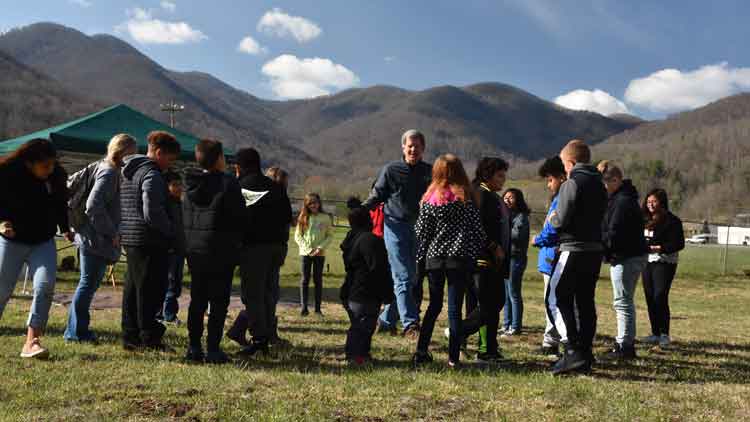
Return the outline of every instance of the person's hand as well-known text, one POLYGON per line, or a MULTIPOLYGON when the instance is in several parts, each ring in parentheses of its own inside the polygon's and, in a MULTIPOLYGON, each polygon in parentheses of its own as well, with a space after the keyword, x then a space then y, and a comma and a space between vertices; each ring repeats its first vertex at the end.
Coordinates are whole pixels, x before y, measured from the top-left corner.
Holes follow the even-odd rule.
POLYGON ((9 221, 3 221, 1 222, 0 223, 0 234, 8 238, 12 238, 15 237, 15 231, 11 222, 9 221))
POLYGON ((502 261, 505 257, 505 253, 502 247, 501 246, 497 246, 495 249, 494 253, 496 258, 498 261, 502 261))
POLYGON ((319 256, 321 253, 322 252, 320 248, 314 248, 312 252, 312 256, 319 256))
POLYGON ((650 251, 654 253, 660 253, 662 249, 663 248, 659 245, 652 245, 654 246, 650 246, 650 251))
POLYGON ((66 231, 68 232, 63 233, 64 238, 68 240, 68 241, 72 243, 74 240, 74 236, 75 236, 74 232, 70 231, 66 231))

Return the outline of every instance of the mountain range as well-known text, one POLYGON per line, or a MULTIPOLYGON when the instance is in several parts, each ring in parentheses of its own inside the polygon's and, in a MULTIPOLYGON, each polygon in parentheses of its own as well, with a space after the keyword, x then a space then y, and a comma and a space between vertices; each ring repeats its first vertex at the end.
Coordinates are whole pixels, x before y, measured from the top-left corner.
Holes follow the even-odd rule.
POLYGON ((331 177, 346 173, 346 180, 370 179, 384 162, 399 158, 399 136, 408 128, 418 128, 424 131, 428 141, 428 156, 433 157, 440 152, 454 152, 470 161, 481 154, 499 154, 514 159, 533 160, 552 153, 572 137, 579 137, 594 143, 641 123, 630 118, 610 118, 594 113, 568 110, 515 87, 498 83, 484 83, 462 87, 444 86, 418 91, 382 86, 347 90, 334 95, 295 101, 276 101, 261 99, 233 87, 206 73, 172 71, 163 67, 124 41, 111 35, 86 35, 74 29, 53 23, 38 23, 10 31, 0 36, 0 57, 13 63, 0 77, 0 84, 19 85, 13 96, 0 98, 0 110, 28 117, 24 122, 0 120, 0 139, 43 128, 115 103, 125 103, 159 120, 166 120, 166 114, 160 110, 160 104, 173 100, 186 106, 178 116, 178 126, 200 137, 219 138, 232 147, 253 146, 260 150, 268 164, 281 164, 301 176, 321 175, 331 177), (43 108, 23 98, 45 100, 43 108), (20 111, 34 107, 33 115, 20 111))

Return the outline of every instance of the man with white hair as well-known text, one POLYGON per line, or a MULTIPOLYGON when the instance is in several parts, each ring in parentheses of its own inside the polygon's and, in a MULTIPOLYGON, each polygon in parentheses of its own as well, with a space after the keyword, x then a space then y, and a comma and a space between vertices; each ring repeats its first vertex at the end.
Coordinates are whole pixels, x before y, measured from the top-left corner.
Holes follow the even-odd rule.
POLYGON ((425 147, 425 136, 417 130, 409 130, 403 134, 401 140, 403 156, 401 160, 387 164, 381 171, 369 197, 362 205, 369 210, 384 202, 384 238, 393 280, 396 300, 393 304, 386 305, 378 320, 379 331, 388 331, 395 335, 398 315, 400 316, 405 336, 417 340, 419 332, 419 313, 412 290, 416 280, 416 241, 414 229, 419 210, 420 201, 431 181, 432 166, 422 160, 425 147))

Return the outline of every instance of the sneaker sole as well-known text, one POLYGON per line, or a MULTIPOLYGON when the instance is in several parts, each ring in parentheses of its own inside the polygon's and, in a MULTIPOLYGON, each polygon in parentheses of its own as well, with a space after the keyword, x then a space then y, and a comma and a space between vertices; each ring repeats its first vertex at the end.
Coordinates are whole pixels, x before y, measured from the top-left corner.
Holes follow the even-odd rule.
POLYGON ((49 357, 49 351, 45 349, 44 350, 40 350, 35 352, 27 353, 22 352, 20 355, 21 358, 32 359, 34 358, 39 359, 45 359, 49 357))

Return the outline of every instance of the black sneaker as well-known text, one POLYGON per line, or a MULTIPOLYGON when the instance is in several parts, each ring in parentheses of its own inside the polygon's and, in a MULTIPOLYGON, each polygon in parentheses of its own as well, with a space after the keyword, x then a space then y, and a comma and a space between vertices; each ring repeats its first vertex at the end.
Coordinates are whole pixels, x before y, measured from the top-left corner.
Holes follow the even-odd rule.
POLYGON ((475 362, 481 364, 495 364, 503 362, 505 360, 501 353, 480 353, 476 355, 475 362))
POLYGON ((582 353, 573 349, 566 349, 560 359, 555 364, 551 371, 553 375, 557 375, 569 372, 575 371, 587 365, 590 365, 590 361, 585 358, 582 353))
POLYGON ((414 354, 412 358, 412 362, 415 366, 433 362, 433 358, 429 352, 421 352, 419 351, 415 353, 414 354))
POLYGON ((309 310, 307 308, 303 308, 300 313, 301 316, 308 316, 309 314, 309 310))
POLYGON ((617 360, 621 361, 626 360, 631 360, 636 358, 636 354, 635 349, 633 345, 622 345, 616 342, 613 348, 607 355, 608 360, 617 360))
POLYGON ((221 350, 214 351, 209 351, 206 356, 205 362, 209 364, 224 364, 230 362, 230 360, 227 354, 221 350))
POLYGON ((203 350, 199 347, 188 347, 188 348, 184 357, 186 361, 197 363, 201 363, 204 361, 205 357, 203 350))
POLYGON ((247 346, 248 342, 246 337, 245 330, 235 329, 232 326, 226 333, 226 337, 242 346, 247 346))
POLYGON ((543 345, 538 351, 539 354, 548 357, 552 357, 556 358, 560 355, 559 351, 559 347, 557 345, 551 346, 547 345, 543 345))
POLYGON ((245 356, 252 356, 259 352, 266 354, 268 354, 269 350, 268 341, 253 341, 251 344, 241 350, 238 354, 245 356))

